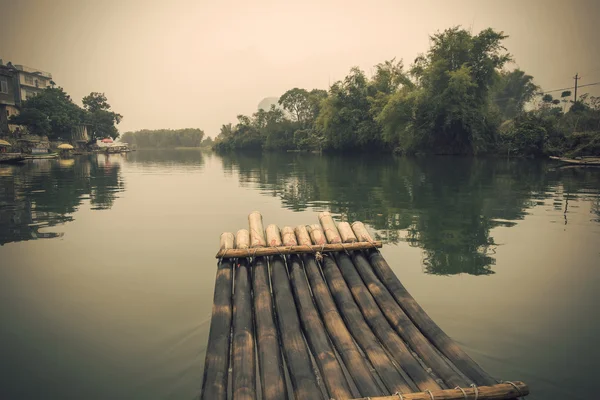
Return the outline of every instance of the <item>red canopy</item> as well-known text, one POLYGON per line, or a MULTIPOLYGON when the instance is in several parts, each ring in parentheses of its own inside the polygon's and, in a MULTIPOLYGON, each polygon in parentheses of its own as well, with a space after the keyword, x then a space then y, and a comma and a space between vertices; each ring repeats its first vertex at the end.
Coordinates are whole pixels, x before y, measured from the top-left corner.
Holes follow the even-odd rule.
POLYGON ((106 143, 113 143, 113 140, 110 138, 105 138, 101 140, 101 142, 106 143))

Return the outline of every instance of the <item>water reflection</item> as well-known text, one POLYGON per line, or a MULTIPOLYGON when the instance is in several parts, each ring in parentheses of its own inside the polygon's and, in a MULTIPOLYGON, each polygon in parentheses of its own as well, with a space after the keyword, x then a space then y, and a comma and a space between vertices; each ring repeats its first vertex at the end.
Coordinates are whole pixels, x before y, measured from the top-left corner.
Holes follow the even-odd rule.
POLYGON ((182 165, 203 167, 205 157, 212 157, 212 152, 207 153, 201 149, 193 148, 188 149, 171 149, 149 150, 143 150, 127 154, 127 161, 131 163, 163 167, 171 165, 182 165))
POLYGON ((558 169, 550 163, 528 160, 505 160, 439 157, 418 159, 358 156, 325 156, 302 154, 266 154, 262 155, 223 155, 225 173, 237 172, 242 185, 256 187, 267 195, 280 197, 284 207, 300 212, 310 207, 316 210, 328 210, 347 220, 361 220, 371 226, 379 239, 389 243, 403 241, 423 249, 425 272, 434 274, 446 275, 464 273, 475 275, 486 275, 494 273, 496 243, 490 233, 493 228, 500 226, 512 226, 526 215, 531 207, 550 200, 561 210, 566 207, 564 223, 568 223, 568 207, 578 201, 592 201, 592 219, 598 219, 600 170, 594 169, 569 168, 558 169))
POLYGON ((63 234, 47 229, 73 220, 73 214, 84 200, 88 200, 93 210, 107 209, 112 206, 120 191, 124 191, 124 184, 120 172, 123 159, 120 155, 99 155, 65 160, 35 160, 22 165, 9 166, 0 165, 0 246, 6 243, 36 239, 59 237, 63 234))

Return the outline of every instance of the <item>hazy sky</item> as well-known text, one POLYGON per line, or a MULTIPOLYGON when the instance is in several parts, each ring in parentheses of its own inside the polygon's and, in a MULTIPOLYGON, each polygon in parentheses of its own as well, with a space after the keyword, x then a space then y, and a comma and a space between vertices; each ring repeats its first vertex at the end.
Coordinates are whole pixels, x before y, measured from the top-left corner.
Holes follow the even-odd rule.
MULTIPOLYGON (((573 86, 573 74, 580 72, 582 84, 600 82, 600 47, 597 42, 600 11, 600 1, 399 1, 312 1, 243 1, 39 0, 0 0, 0 59, 51 72, 56 82, 78 102, 91 91, 105 92, 114 110, 125 116, 119 127, 122 132, 136 129, 199 127, 212 136, 217 135, 221 124, 234 121, 237 114, 254 112, 261 98, 280 95, 291 87, 327 88, 330 82, 343 78, 352 66, 359 66, 370 74, 373 65, 393 57, 402 58, 408 67, 418 53, 426 51, 431 33, 456 25, 471 27, 474 33, 491 26, 511 36, 504 42, 520 68, 533 75, 545 91, 573 86)), ((600 94, 600 85, 581 89, 580 93, 600 94)))

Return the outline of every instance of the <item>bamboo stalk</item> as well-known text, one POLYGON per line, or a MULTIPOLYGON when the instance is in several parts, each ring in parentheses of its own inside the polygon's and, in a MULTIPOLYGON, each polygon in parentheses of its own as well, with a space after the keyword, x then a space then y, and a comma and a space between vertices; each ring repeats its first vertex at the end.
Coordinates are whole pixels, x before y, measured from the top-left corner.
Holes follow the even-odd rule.
MULTIPOLYGON (((384 394, 371 373, 369 366, 364 358, 338 311, 321 273, 320 269, 313 256, 304 254, 303 259, 305 272, 309 282, 315 302, 317 306, 330 338, 347 368, 357 388, 362 396, 378 396, 384 394)), ((310 238, 305 226, 301 225, 295 228, 296 238, 299 243, 310 243, 310 238)))
MULTIPOLYGON (((301 260, 297 255, 291 255, 289 262, 289 273, 292 290, 302 325, 304 334, 324 382, 330 398, 339 399, 351 399, 353 396, 343 371, 336 357, 318 312, 315 307, 301 260)), ((295 236, 286 238, 287 242, 291 245, 297 244, 295 236)), ((282 231, 293 233, 293 229, 285 226, 282 231)))
MULTIPOLYGON (((273 312, 273 303, 269 279, 268 266, 265 257, 254 257, 252 265, 252 278, 254 314, 256 329, 256 337, 262 396, 263 400, 274 400, 287 399, 288 395, 286 388, 283 363, 273 312)), ((248 216, 251 224, 250 229, 255 231, 256 246, 260 245, 260 241, 266 242, 262 233, 262 218, 260 214, 254 213, 254 217, 248 216)))
MULTIPOLYGON (((275 256, 270 260, 271 266, 271 280, 275 301, 276 313, 283 350, 294 392, 295 399, 323 399, 322 393, 318 386, 315 374, 313 370, 311 359, 306 343, 303 338, 300 324, 285 265, 281 256, 275 256)), ((279 230, 269 229, 267 239, 269 243, 278 241, 273 235, 279 230)))
MULTIPOLYGON (((380 280, 386 287, 397 303, 428 340, 457 367, 463 373, 477 385, 494 385, 495 380, 472 359, 432 320, 401 283, 379 251, 370 251, 368 255, 370 264, 380 280)), ((355 222, 352 227, 359 240, 371 240, 363 224, 359 222, 355 222)))
MULTIPOLYGON (((379 308, 373 297, 365 286, 352 261, 348 255, 344 253, 335 253, 337 264, 345 281, 349 288, 356 303, 360 309, 366 321, 371 328, 373 332, 389 351, 401 367, 410 377, 421 390, 436 390, 441 389, 440 385, 428 374, 414 357, 409 349, 392 328, 379 308)), ((323 215, 320 219, 322 224, 325 223, 331 232, 329 236, 335 238, 340 236, 330 215, 323 215)))
POLYGON ((255 211, 250 213, 248 217, 250 232, 250 247, 262 247, 266 246, 266 241, 265 241, 263 224, 262 220, 262 216, 259 211, 255 211))
POLYGON ((296 246, 298 245, 293 228, 288 226, 286 226, 281 229, 282 242, 284 246, 296 246))
POLYGON ((364 256, 359 252, 353 252, 352 257, 353 263, 361 278, 379 307, 391 325, 395 330, 410 346, 419 356, 423 361, 427 365, 443 380, 447 383, 449 387, 454 387, 458 386, 463 387, 467 386, 472 382, 468 382, 455 371, 440 355, 435 349, 433 344, 423 335, 404 312, 384 286, 375 275, 371 266, 364 256))
MULTIPOLYGON (((380 309, 396 332, 402 337, 421 358, 439 377, 447 383, 449 387, 462 387, 467 386, 472 382, 467 382, 455 371, 447 363, 434 348, 433 344, 429 342, 408 317, 376 276, 372 268, 369 263, 361 252, 356 251, 351 253, 352 261, 365 285, 377 303, 380 309)), ((344 234, 340 233, 344 241, 353 242, 357 240, 349 224, 345 223, 339 223, 338 228, 344 231, 344 234)))
MULTIPOLYGON (((503 383, 487 386, 481 386, 476 388, 470 387, 459 389, 450 389, 427 392, 413 393, 402 395, 402 399, 407 400, 472 400, 476 399, 481 400, 508 400, 526 396, 529 394, 529 388, 525 383, 518 381, 511 383, 503 383)), ((366 398, 352 399, 355 400, 401 400, 400 396, 396 395, 366 398)))
POLYGON ((343 243, 353 243, 358 241, 358 240, 354 234, 350 225, 348 222, 339 222, 337 226, 341 238, 343 243))
MULTIPOLYGON (((206 353, 202 387, 200 400, 226 400, 230 349, 230 335, 232 319, 232 294, 233 272, 231 260, 223 260, 217 267, 210 329, 206 353)), ((233 233, 222 233, 221 238, 221 249, 233 248, 233 233)))
MULTIPOLYGON (((256 374, 255 351, 254 332, 252 314, 252 307, 251 286, 248 268, 248 260, 244 258, 238 260, 235 276, 234 306, 233 313, 234 317, 233 340, 233 397, 237 400, 252 400, 256 399, 256 374)), ((245 232, 239 231, 237 236, 243 236, 245 232)))
MULTIPOLYGON (((233 249, 221 250, 216 254, 215 258, 231 258, 254 257, 262 256, 285 255, 321 252, 321 253, 345 251, 362 250, 377 248, 382 248, 382 242, 377 241, 373 242, 358 242, 345 244, 341 243, 337 244, 328 244, 287 246, 272 247, 264 248, 256 247, 248 249, 233 249)), ((321 231, 320 235, 324 236, 321 231)))
POLYGON ((341 238, 331 215, 331 213, 327 212, 322 212, 317 215, 328 243, 334 244, 335 243, 343 243, 341 238))
MULTIPOLYGON (((393 363, 385 351, 380 345, 377 339, 367 324, 361 312, 355 302, 344 280, 336 263, 332 257, 324 257, 322 261, 323 272, 331 293, 347 327, 358 344, 363 350, 374 367, 388 390, 393 393, 397 392, 404 393, 409 393, 413 391, 410 386, 395 367, 393 363)), ((309 231, 312 239, 313 243, 319 241, 324 235, 318 226, 313 225, 309 231)))

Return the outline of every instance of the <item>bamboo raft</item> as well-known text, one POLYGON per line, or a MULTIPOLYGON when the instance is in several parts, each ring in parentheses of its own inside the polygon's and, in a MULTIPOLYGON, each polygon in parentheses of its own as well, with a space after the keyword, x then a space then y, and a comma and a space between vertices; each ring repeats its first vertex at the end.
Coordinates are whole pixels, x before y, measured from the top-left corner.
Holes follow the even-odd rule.
POLYGON ((249 230, 221 234, 211 325, 206 354, 201 400, 292 399, 434 400, 487 399, 515 399, 530 394, 524 382, 499 382, 490 376, 435 324, 404 287, 378 250, 383 244, 373 240, 362 223, 335 222, 327 211, 318 215, 320 224, 281 228, 270 224, 264 231, 261 213, 254 212, 249 215, 249 230))

